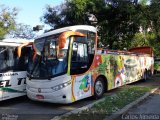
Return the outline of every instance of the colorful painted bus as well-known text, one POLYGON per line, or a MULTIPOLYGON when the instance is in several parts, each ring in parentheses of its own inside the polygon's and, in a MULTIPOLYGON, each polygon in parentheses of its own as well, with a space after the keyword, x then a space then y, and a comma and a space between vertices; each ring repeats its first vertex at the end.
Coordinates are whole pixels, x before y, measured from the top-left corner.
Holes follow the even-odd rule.
POLYGON ((149 47, 134 48, 129 51, 119 51, 104 49, 97 48, 97 30, 95 27, 86 25, 77 25, 75 26, 65 27, 48 32, 36 38, 34 42, 36 48, 37 54, 34 60, 33 64, 33 68, 31 72, 26 81, 27 85, 26 87, 27 91, 27 96, 31 99, 37 101, 49 102, 54 103, 63 103, 65 104, 74 102, 78 100, 92 96, 96 98, 100 98, 105 91, 113 89, 123 85, 137 81, 143 78, 147 79, 146 78, 153 73, 153 56, 152 49, 149 47))
MULTIPOLYGON (((0 42, 0 101, 21 96, 26 95, 26 80, 28 65, 33 50, 32 49, 33 41, 31 41, 24 39, 5 39, 1 41, 0 42)), ((32 57, 31 60, 32 62, 32 57)))

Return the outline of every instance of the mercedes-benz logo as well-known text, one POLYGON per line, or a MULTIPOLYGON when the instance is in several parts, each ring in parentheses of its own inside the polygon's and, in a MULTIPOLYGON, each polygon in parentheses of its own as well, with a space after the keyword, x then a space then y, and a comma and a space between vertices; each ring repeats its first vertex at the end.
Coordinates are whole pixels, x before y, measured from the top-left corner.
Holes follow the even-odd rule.
POLYGON ((41 93, 41 88, 38 88, 38 92, 41 93))

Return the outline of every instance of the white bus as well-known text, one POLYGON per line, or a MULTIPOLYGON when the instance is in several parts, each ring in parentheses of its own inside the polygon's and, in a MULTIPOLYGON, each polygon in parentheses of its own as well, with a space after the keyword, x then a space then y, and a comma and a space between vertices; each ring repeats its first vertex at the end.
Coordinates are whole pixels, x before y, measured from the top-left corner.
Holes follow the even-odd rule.
POLYGON ((32 57, 33 41, 25 39, 15 39, 11 38, 13 39, 5 39, 1 41, 0 42, 0 101, 6 100, 7 99, 14 98, 20 96, 26 95, 26 76, 27 72, 26 71, 28 68, 28 63, 33 59, 29 57, 32 57))
POLYGON ((26 87, 27 91, 27 95, 30 99, 38 101, 57 103, 71 103, 84 98, 92 96, 96 98, 100 98, 106 90, 110 90, 123 85, 137 81, 143 78, 145 79, 153 73, 153 65, 154 61, 152 48, 148 47, 142 47, 131 49, 128 51, 108 50, 108 49, 97 48, 97 30, 95 27, 86 25, 77 25, 75 26, 65 27, 45 33, 34 40, 34 44, 37 51, 37 55, 33 63, 33 68, 31 73, 26 81, 27 85, 26 87))

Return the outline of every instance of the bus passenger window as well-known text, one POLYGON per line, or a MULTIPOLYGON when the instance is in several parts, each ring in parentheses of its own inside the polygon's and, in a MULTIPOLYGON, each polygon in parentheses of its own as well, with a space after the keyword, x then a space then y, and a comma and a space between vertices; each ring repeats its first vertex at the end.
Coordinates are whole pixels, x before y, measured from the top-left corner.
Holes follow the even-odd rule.
POLYGON ((19 59, 18 60, 18 70, 25 70, 23 71, 27 70, 28 66, 28 63, 29 65, 31 61, 28 61, 31 59, 28 57, 31 57, 30 53, 31 55, 31 48, 29 47, 24 47, 26 48, 22 48, 22 53, 19 59))
POLYGON ((85 72, 88 68, 88 58, 87 45, 86 43, 82 43, 74 42, 73 45, 72 55, 71 66, 71 74, 79 74, 85 72))
POLYGON ((15 48, 11 47, 4 47, 4 48, 0 50, 0 71, 6 72, 9 71, 14 71, 16 63, 15 65, 16 62, 16 58, 15 60, 14 55, 15 48))
POLYGON ((8 50, 4 47, 0 47, 0 72, 4 70, 6 67, 5 53, 6 50, 8 50))
POLYGON ((97 36, 95 32, 93 32, 85 30, 78 29, 77 32, 83 33, 83 34, 87 35, 87 36, 79 38, 80 37, 76 37, 76 40, 82 41, 87 43, 88 51, 88 56, 89 62, 88 67, 92 65, 95 52, 96 46, 96 40, 97 36))

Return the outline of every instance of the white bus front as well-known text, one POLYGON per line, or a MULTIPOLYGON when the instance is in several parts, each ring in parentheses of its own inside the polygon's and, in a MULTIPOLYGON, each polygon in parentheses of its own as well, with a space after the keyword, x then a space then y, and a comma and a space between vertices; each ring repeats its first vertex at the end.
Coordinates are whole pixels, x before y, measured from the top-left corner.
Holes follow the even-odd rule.
POLYGON ((35 40, 35 46, 37 49, 37 55, 34 61, 33 68, 32 72, 31 70, 31 75, 29 76, 29 80, 27 80, 27 93, 28 97, 34 100, 39 100, 51 102, 55 102, 66 103, 71 102, 71 77, 68 75, 67 74, 68 64, 69 40, 67 40, 64 47, 58 51, 58 40, 59 34, 55 34, 50 37, 46 37, 35 40), (60 91, 58 90, 63 89, 60 91), (66 97, 67 95, 67 99, 66 97))
POLYGON ((91 72, 88 71, 92 63, 94 57, 94 53, 96 33, 96 28, 91 26, 83 25, 76 25, 78 26, 73 26, 57 29, 44 34, 35 39, 34 43, 37 50, 37 55, 33 63, 33 68, 31 72, 26 81, 27 87, 26 86, 27 92, 27 96, 31 99, 37 101, 49 102, 56 103, 71 103, 78 100, 91 96, 91 72), (89 72, 86 75, 85 72, 89 72), (90 45, 90 47, 87 46, 90 45))

